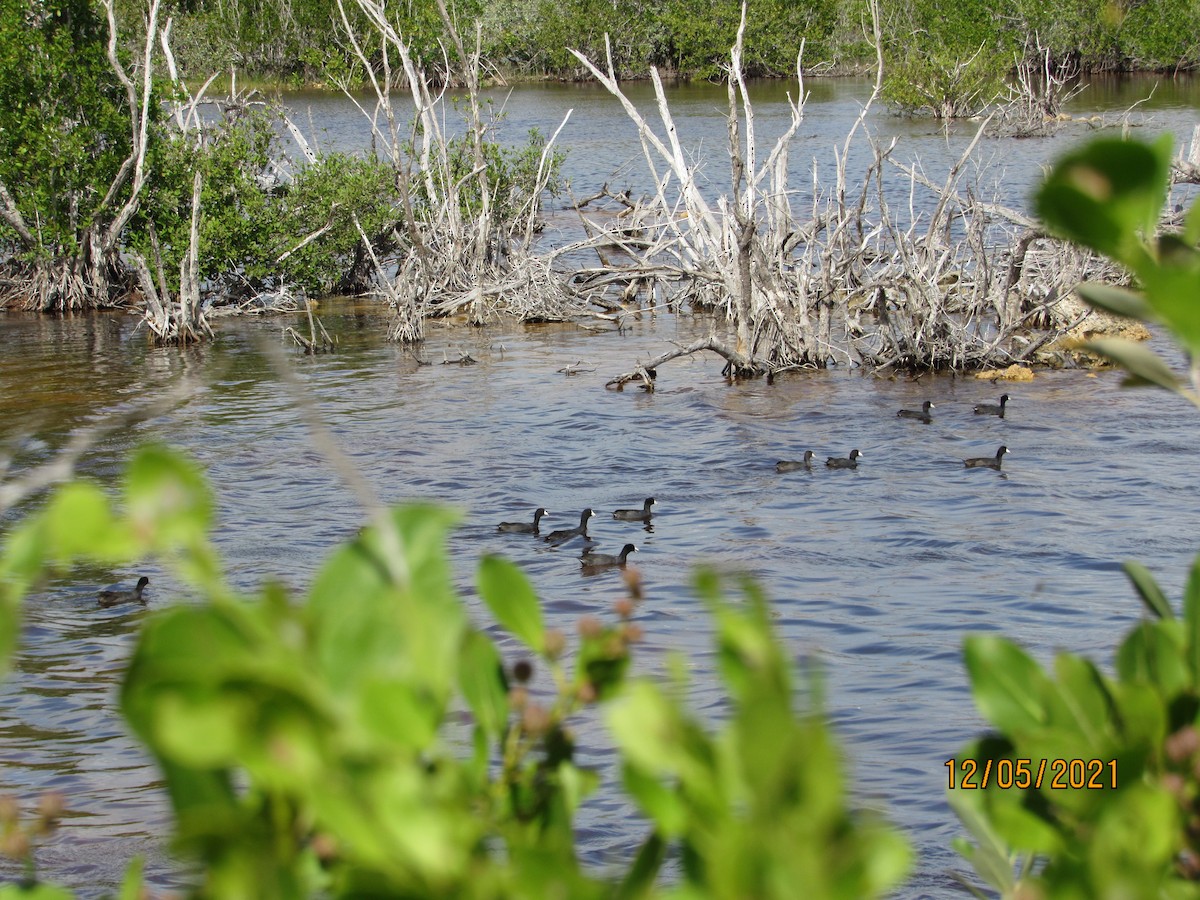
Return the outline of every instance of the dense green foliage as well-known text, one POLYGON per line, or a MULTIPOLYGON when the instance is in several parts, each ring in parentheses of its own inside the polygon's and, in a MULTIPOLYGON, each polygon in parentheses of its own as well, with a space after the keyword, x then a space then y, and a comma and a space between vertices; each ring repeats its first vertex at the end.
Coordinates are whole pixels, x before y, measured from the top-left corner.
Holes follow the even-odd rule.
POLYGON ((1093 71, 1194 69, 1200 61, 1200 4, 1194 0, 1165 0, 1148 4, 1131 0, 1076 0, 1053 4, 1032 0, 1003 0, 993 4, 982 0, 910 0, 889 9, 883 35, 888 64, 885 96, 903 109, 928 111, 943 117, 969 115, 981 110, 999 95, 1008 76, 1022 62, 1048 63, 1066 76, 1093 71))
POLYGON ((213 290, 229 291, 239 284, 253 291, 285 283, 316 294, 332 292, 351 264, 361 239, 352 218, 356 216, 368 235, 375 238, 397 221, 399 200, 393 168, 373 158, 347 154, 324 154, 308 165, 281 166, 284 154, 277 141, 278 118, 269 110, 251 107, 209 125, 200 141, 178 134, 163 142, 153 161, 153 174, 141 213, 130 229, 130 245, 149 255, 152 234, 158 241, 167 271, 176 271, 187 248, 193 172, 202 174, 200 245, 200 274, 213 290), (300 247, 307 235, 320 231, 318 237, 300 247))
POLYGON ((124 678, 120 706, 131 728, 158 762, 175 817, 174 847, 196 865, 196 897, 642 897, 659 896, 867 898, 880 896, 904 879, 909 849, 896 833, 847 809, 840 756, 818 708, 799 711, 788 656, 772 634, 767 604, 751 584, 741 602, 726 601, 716 575, 702 574, 697 587, 716 619, 722 675, 730 691, 728 720, 717 729, 685 710, 682 678, 673 687, 629 679, 630 651, 640 637, 635 596, 617 602, 610 621, 584 616, 575 640, 546 627, 535 591, 515 565, 486 556, 478 568, 478 593, 500 626, 521 643, 507 662, 456 594, 443 540, 454 516, 431 506, 380 512, 372 526, 332 554, 303 597, 266 583, 256 596, 238 596, 227 584, 207 533, 215 520, 211 493, 196 468, 160 447, 141 450, 128 468, 120 508, 94 483, 67 484, 35 515, 6 537, 0 559, 0 666, 12 660, 22 598, 46 571, 88 561, 120 566, 153 553, 200 599, 147 615, 124 678), (577 764, 573 722, 599 705, 610 727, 631 799, 646 818, 649 834, 624 873, 597 875, 581 868, 575 846, 574 814, 599 777, 577 764), (657 885, 659 866, 675 851, 684 863, 675 887, 657 885))
MULTIPOLYGON (((1193 897, 1200 872, 1200 660, 1200 556, 1188 576, 1179 614, 1143 566, 1127 562, 1126 572, 1150 616, 1131 631, 1117 650, 1113 675, 1073 653, 1058 653, 1050 674, 1011 641, 994 635, 968 638, 964 654, 977 705, 996 731, 962 751, 958 765, 974 772, 973 789, 953 788, 953 802, 980 845, 962 848, 982 876, 1007 897, 1193 897), (1023 854, 1027 860, 1017 877, 1011 866, 1023 854), (980 783, 984 772, 992 773, 990 786, 980 783)), ((1131 385, 1151 385, 1177 392, 1200 407, 1200 249, 1200 203, 1194 203, 1180 230, 1156 233, 1169 185, 1173 140, 1168 135, 1152 145, 1100 139, 1062 158, 1037 195, 1038 212, 1054 231, 1127 266, 1137 279, 1138 293, 1102 285, 1082 285, 1078 292, 1093 305, 1113 313, 1165 326, 1193 360, 1189 388, 1165 361, 1143 346, 1111 337, 1092 342, 1091 348, 1127 369, 1131 385)))
MULTIPOLYGON (((902 70, 925 81, 933 71, 950 71, 982 49, 967 82, 993 86, 1033 38, 1060 60, 1072 59, 1084 70, 1193 68, 1200 60, 1200 5, 1194 0, 1076 0, 1053 4, 1032 0, 907 0, 880 5, 886 49, 900 85, 902 70)), ((458 0, 446 6, 466 34, 472 21, 481 21, 484 56, 510 73, 575 78, 584 74, 565 48, 572 47, 595 59, 604 59, 604 34, 610 35, 616 69, 624 75, 643 75, 650 64, 686 76, 714 77, 724 67, 739 21, 741 0, 563 0, 458 0)), ((193 79, 233 68, 274 81, 320 83, 325 70, 345 71, 351 57, 337 33, 337 8, 321 0, 255 0, 228 4, 183 3, 176 13, 181 63, 193 79)), ((806 42, 805 63, 809 66, 870 66, 875 56, 863 39, 870 13, 865 0, 749 0, 745 66, 750 76, 791 73, 802 37, 806 42)), ((430 72, 444 72, 441 23, 434 0, 389 5, 389 16, 430 72)), ((345 6, 355 27, 362 26, 353 2, 345 6)), ((126 0, 130 24, 140 15, 133 0, 126 0)))
MULTIPOLYGON (((0 5, 0 182, 8 188, 23 219, 36 236, 38 246, 19 248, 24 255, 52 255, 75 252, 83 239, 83 234, 111 205, 104 197, 129 152, 132 137, 124 89, 117 81, 107 57, 107 24, 89 0, 49 0, 39 4, 8 2, 0 5)), ((15 248, 11 233, 0 235, 5 251, 15 248)))
POLYGON ((1011 41, 1000 28, 997 5, 979 0, 916 0, 896 8, 884 33, 887 62, 885 87, 887 99, 902 107, 913 110, 926 110, 940 117, 949 118, 972 114, 996 96, 1008 71, 1019 57, 1011 41))
MULTIPOLYGON (((25 0, 5 4, 0 13, 0 228, 0 270, 6 276, 1 300, 43 309, 63 309, 123 303, 140 283, 132 262, 142 258, 167 297, 179 289, 181 264, 189 252, 194 178, 200 177, 197 279, 208 297, 233 298, 286 285, 312 293, 365 290, 370 272, 364 237, 383 258, 403 241, 404 195, 416 196, 415 219, 441 215, 421 207, 416 151, 386 161, 376 155, 326 154, 307 162, 289 160, 279 141, 282 112, 274 105, 245 92, 190 115, 189 98, 167 84, 152 81, 145 158, 138 162, 142 72, 127 57, 117 69, 108 58, 109 24, 87 0, 62 0, 44 4, 25 0), (122 80, 127 75, 135 84, 134 103, 122 80), (136 183, 140 189, 129 210, 123 209, 136 183)), ((520 147, 501 143, 496 130, 499 121, 490 123, 481 145, 493 221, 500 223, 536 212, 540 199, 533 189, 545 140, 534 131, 520 147)), ((450 142, 452 178, 458 181, 473 168, 473 143, 461 137, 450 142)), ((461 194, 465 213, 476 213, 480 179, 470 178, 461 194)), ((553 190, 561 154, 549 156, 545 175, 553 190)))

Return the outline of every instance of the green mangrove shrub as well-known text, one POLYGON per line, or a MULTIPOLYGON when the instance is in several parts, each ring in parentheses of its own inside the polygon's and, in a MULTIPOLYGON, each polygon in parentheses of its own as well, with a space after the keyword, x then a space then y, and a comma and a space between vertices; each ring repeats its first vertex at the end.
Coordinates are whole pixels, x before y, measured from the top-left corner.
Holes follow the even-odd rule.
MULTIPOLYGON (((1195 897, 1200 873, 1200 573, 1200 556, 1191 567, 1178 612, 1144 566, 1129 561, 1124 568, 1149 615, 1119 644, 1112 675, 1073 653, 1059 653, 1049 673, 1008 638, 975 635, 966 640, 964 654, 976 705, 995 729, 946 763, 952 803, 978 843, 959 847, 984 880, 1008 897, 1195 897)), ((1108 139, 1094 141, 1060 159, 1037 194, 1036 204, 1043 221, 1055 232, 1125 265, 1135 278, 1136 290, 1097 284, 1079 285, 1078 294, 1098 309, 1163 326, 1180 342, 1189 360, 1191 388, 1160 356, 1142 345, 1116 338, 1099 338, 1088 345, 1128 371, 1127 384, 1163 387, 1196 403, 1200 339, 1200 204, 1194 203, 1177 229, 1158 227, 1171 180, 1173 141, 1169 134, 1151 144, 1108 139)))
MULTIPOLYGON (((798 706, 791 663, 771 630, 766 601, 749 583, 740 602, 727 599, 715 574, 701 573, 697 588, 716 618, 721 673, 731 695, 725 724, 703 723, 685 709, 683 677, 666 686, 629 676, 639 582, 605 616, 585 617, 572 637, 546 627, 536 593, 518 567, 500 557, 486 556, 477 567, 477 592, 504 639, 456 594, 443 541, 454 514, 429 505, 382 511, 354 540, 335 550, 302 596, 273 583, 246 597, 230 588, 208 535, 214 516, 212 496, 198 468, 162 447, 146 447, 130 462, 119 503, 93 482, 72 481, 5 537, 0 558, 0 659, 7 668, 15 652, 21 601, 47 575, 86 562, 123 567, 150 554, 164 561, 196 600, 147 613, 122 684, 121 713, 157 762, 174 813, 174 849, 196 868, 195 897, 661 897, 879 897, 902 881, 911 859, 905 841, 879 821, 853 813, 846 804, 840 755, 815 700, 798 706), (649 833, 624 870, 592 873, 581 865, 575 843, 575 814, 600 777, 578 762, 575 723, 596 708, 609 725, 619 753, 624 783, 649 833), (681 862, 677 878, 661 881, 661 865, 673 856, 681 862)), ((135 897, 140 876, 133 866, 124 892, 135 897)))

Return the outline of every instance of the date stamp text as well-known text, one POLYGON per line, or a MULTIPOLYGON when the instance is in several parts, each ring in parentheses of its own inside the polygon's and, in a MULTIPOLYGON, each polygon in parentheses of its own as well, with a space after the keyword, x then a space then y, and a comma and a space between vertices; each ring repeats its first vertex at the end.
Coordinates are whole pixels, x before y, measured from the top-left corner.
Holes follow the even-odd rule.
POLYGON ((1116 789, 1118 785, 1117 760, 1087 759, 1043 759, 1035 762, 1029 759, 978 760, 967 758, 947 760, 944 764, 948 771, 948 786, 950 790, 985 789, 992 786, 1003 789, 1039 789, 1045 786, 1051 789, 1116 789))

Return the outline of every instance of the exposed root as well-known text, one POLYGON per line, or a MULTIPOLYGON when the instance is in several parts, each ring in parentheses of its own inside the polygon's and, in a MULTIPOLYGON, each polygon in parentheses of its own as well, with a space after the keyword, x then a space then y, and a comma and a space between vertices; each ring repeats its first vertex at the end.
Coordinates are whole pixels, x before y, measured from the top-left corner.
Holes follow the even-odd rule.
POLYGON ((200 172, 195 172, 193 184, 192 211, 188 254, 181 260, 178 295, 173 300, 167 285, 157 239, 152 229, 150 235, 154 251, 157 280, 153 278, 145 260, 138 253, 134 256, 144 300, 143 320, 157 341, 164 344, 188 344, 213 335, 200 295, 199 261, 199 228, 201 187, 202 181, 200 172))

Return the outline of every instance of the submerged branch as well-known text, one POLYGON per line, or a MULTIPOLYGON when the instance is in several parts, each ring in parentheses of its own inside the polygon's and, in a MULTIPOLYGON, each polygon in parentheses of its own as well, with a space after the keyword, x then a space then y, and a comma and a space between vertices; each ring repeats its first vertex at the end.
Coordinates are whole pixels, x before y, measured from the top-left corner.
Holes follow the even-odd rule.
POLYGON ((725 359, 727 363, 723 374, 734 376, 755 376, 763 374, 768 370, 763 365, 729 347, 715 336, 710 336, 683 347, 665 352, 630 372, 618 376, 606 382, 606 387, 622 388, 626 384, 632 381, 640 381, 644 384, 652 386, 657 376, 656 370, 660 366, 674 359, 710 350, 725 359))

